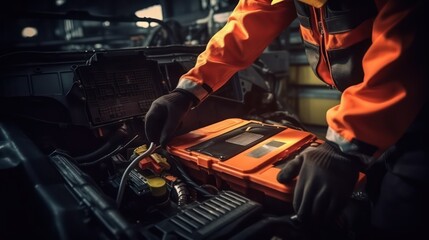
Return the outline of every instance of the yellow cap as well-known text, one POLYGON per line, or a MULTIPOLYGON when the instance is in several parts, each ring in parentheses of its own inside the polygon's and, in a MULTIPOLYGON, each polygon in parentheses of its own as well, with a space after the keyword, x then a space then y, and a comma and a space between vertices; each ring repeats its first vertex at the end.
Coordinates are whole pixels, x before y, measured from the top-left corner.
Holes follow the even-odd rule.
POLYGON ((150 177, 152 178, 147 178, 147 182, 150 188, 151 192, 153 196, 161 196, 165 194, 167 189, 166 188, 166 182, 163 178, 159 177, 150 177))

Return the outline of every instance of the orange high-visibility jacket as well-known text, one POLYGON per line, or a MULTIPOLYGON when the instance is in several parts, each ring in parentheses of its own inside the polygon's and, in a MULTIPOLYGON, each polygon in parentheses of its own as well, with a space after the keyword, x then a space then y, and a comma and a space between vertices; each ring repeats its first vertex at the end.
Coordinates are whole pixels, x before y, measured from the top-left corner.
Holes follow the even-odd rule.
POLYGON ((425 1, 403 0, 328 0, 322 7, 317 8, 295 0, 240 0, 224 27, 214 35, 207 45, 206 50, 199 55, 195 67, 182 76, 177 87, 190 91, 202 101, 213 91, 217 91, 236 72, 249 66, 262 52, 294 19, 299 18, 300 29, 308 60, 316 75, 324 82, 342 91, 340 104, 328 110, 326 117, 329 126, 326 138, 337 143, 344 152, 356 153, 368 156, 377 156, 398 140, 416 116, 426 100, 425 89, 424 71, 429 71, 416 57, 422 49, 416 49, 417 34, 421 9, 420 3, 425 1))

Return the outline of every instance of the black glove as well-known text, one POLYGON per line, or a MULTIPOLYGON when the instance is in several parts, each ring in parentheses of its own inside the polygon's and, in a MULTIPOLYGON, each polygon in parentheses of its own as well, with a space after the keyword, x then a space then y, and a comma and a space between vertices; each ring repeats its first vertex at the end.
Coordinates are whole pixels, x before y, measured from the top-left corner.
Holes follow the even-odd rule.
POLYGON ((198 99, 193 94, 181 89, 175 89, 170 93, 162 96, 155 100, 152 104, 145 117, 145 131, 147 139, 151 142, 153 142, 158 145, 160 144, 163 146, 167 143, 174 134, 186 114, 188 113, 192 106, 198 104, 198 99))
POLYGON ((309 147, 286 164, 277 176, 278 181, 282 183, 291 183, 294 178, 299 174, 299 176, 295 186, 293 200, 293 206, 299 220, 304 224, 313 227, 322 227, 328 225, 333 222, 345 206, 353 191, 356 183, 361 165, 359 161, 356 157, 343 153, 335 143, 330 143, 326 142, 317 147, 309 147))

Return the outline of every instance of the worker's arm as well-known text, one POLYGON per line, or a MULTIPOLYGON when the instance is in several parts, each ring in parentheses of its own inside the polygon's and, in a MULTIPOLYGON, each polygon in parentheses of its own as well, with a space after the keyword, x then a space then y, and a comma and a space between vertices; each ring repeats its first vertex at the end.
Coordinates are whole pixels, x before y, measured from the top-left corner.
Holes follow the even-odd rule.
POLYGON ((327 139, 338 144, 343 152, 367 156, 364 161, 370 162, 370 156, 377 156, 398 140, 404 133, 419 112, 422 106, 427 100, 428 63, 426 54, 427 50, 423 48, 424 31, 422 22, 424 18, 423 13, 423 1, 413 1, 391 0, 379 4, 379 13, 374 21, 372 35, 372 43, 364 57, 363 62, 364 78, 362 83, 347 88, 342 94, 341 103, 327 112, 327 120, 329 127, 327 135, 327 139))
POLYGON ((157 144, 165 145, 174 134, 181 121, 191 108, 200 102, 212 92, 221 87, 237 71, 251 64, 284 28, 296 17, 294 5, 292 0, 277 1, 255 0, 241 0, 234 10, 225 26, 211 38, 204 52, 199 55, 195 67, 181 77, 177 87, 170 93, 160 97, 153 102, 145 117, 145 128, 147 139, 157 144))
POLYGON ((240 0, 238 4, 230 16, 225 26, 214 35, 208 43, 204 52, 199 55, 195 67, 182 76, 177 87, 188 91, 194 94, 200 100, 206 98, 211 91, 215 91, 228 81, 234 73, 250 65, 277 36, 296 18, 296 14, 294 4, 292 0, 275 1, 265 0, 240 0))

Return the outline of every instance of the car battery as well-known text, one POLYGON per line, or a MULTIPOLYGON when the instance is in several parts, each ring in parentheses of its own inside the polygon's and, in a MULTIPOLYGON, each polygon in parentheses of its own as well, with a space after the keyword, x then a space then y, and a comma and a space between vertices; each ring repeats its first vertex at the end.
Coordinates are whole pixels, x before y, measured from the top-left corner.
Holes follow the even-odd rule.
POLYGON ((187 169, 191 176, 205 184, 213 184, 220 188, 226 184, 233 190, 248 196, 254 194, 268 196, 286 202, 292 202, 293 186, 288 186, 277 181, 277 175, 286 162, 308 146, 320 144, 322 141, 313 134, 309 132, 293 129, 280 125, 268 124, 252 120, 247 120, 236 118, 230 118, 192 131, 174 138, 167 147, 169 153, 178 158, 187 169))

